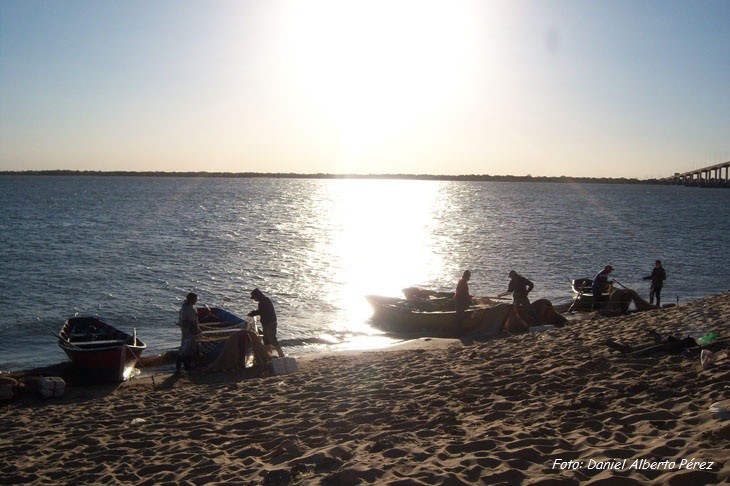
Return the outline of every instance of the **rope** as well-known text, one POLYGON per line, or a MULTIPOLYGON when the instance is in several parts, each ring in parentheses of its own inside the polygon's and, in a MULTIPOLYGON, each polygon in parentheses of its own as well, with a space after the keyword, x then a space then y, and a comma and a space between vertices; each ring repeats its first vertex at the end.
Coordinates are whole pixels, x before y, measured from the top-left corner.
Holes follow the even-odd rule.
POLYGON ((135 353, 133 349, 128 347, 128 349, 133 356, 135 357, 137 365, 139 365, 140 369, 145 368, 145 367, 142 362, 141 357, 135 353))

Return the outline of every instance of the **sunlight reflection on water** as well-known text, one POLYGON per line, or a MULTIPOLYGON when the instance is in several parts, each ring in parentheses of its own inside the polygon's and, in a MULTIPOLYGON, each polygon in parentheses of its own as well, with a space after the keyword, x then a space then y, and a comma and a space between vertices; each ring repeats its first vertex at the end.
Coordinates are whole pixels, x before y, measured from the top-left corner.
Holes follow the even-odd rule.
POLYGON ((174 323, 181 300, 188 291, 198 292, 201 304, 218 305, 242 316, 254 307, 249 292, 256 286, 273 298, 279 318, 279 336, 292 353, 351 347, 361 349, 393 342, 369 325, 372 311, 364 297, 369 294, 400 296, 402 287, 415 286, 452 291, 463 269, 472 269, 471 291, 477 295, 493 295, 505 289, 509 270, 514 268, 535 282, 534 298, 546 298, 559 303, 571 299, 570 278, 590 277, 606 262, 616 267, 616 279, 644 294, 649 287, 642 279, 657 257, 663 259, 669 275, 664 292, 666 301, 696 297, 730 288, 726 255, 730 240, 730 191, 692 189, 668 186, 366 180, 103 177, 0 177, 0 245, 3 249, 4 279, 0 280, 0 294, 6 303, 0 352, 5 363, 56 362, 64 358, 50 332, 57 332, 65 319, 77 313, 98 315, 128 332, 135 326, 152 354, 176 347, 180 333, 174 323))
POLYGON ((441 195, 439 183, 420 183, 413 181, 362 181, 348 180, 336 185, 326 185, 328 206, 323 215, 331 229, 332 237, 316 248, 315 252, 331 255, 331 279, 323 290, 340 311, 337 326, 354 331, 366 331, 363 317, 372 311, 362 296, 369 294, 399 295, 404 283, 430 281, 443 273, 443 258, 438 254, 432 238, 437 215, 443 211, 446 202, 441 195))

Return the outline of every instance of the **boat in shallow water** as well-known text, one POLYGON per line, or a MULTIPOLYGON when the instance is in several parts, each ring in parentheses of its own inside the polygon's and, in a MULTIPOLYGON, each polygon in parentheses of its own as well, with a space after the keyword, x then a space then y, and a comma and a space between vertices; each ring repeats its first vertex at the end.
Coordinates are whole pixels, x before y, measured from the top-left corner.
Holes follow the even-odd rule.
POLYGON ((58 335, 58 345, 64 351, 71 361, 73 369, 91 379, 95 380, 120 382, 128 379, 133 375, 138 361, 147 346, 136 335, 136 329, 131 336, 96 317, 82 317, 68 318, 58 335))
POLYGON ((449 308, 448 304, 439 309, 435 302, 406 299, 373 295, 365 296, 373 309, 372 323, 374 327, 391 334, 410 337, 433 337, 456 338, 471 334, 483 336, 495 335, 501 332, 512 305, 501 303, 486 302, 478 303, 466 310, 464 320, 459 328, 456 323, 456 313, 451 302, 451 310, 443 310, 449 308))

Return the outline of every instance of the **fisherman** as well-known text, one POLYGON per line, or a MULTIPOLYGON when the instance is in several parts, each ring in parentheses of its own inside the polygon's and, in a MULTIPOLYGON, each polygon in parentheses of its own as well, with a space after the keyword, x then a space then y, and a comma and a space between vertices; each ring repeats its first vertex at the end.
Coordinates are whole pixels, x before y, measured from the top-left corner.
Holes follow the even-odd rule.
POLYGON ((276 349, 279 357, 282 359, 285 355, 277 339, 277 319, 274 307, 272 301, 267 297, 256 287, 251 293, 251 299, 255 300, 258 304, 258 308, 248 313, 249 317, 259 315, 261 319, 261 323, 263 328, 263 342, 268 354, 272 355, 273 349, 276 349))
POLYGON ((528 297, 529 292, 533 290, 534 286, 533 282, 526 278, 520 275, 516 271, 512 270, 508 273, 510 278, 507 291, 498 294, 497 297, 502 297, 512 293, 513 304, 515 308, 522 308, 537 322, 538 318, 532 307, 528 297))
POLYGON ((192 368, 192 360, 198 356, 198 338, 201 333, 199 325, 197 312, 195 306, 198 296, 193 292, 187 294, 186 299, 179 312, 178 326, 181 328, 181 343, 176 362, 176 373, 181 372, 181 365, 184 365, 184 369, 189 372, 192 368))
POLYGON ((655 296, 656 298, 656 302, 657 308, 661 306, 660 302, 661 298, 661 291, 663 286, 663 282, 666 278, 666 273, 662 265, 661 260, 656 260, 655 265, 650 275, 643 278, 643 280, 651 280, 651 284, 649 296, 649 303, 653 305, 655 296))
POLYGON ((606 301, 606 297, 604 294, 609 291, 610 285, 614 282, 608 280, 609 274, 613 271, 613 267, 611 265, 607 265, 598 273, 597 273, 593 280, 592 286, 592 290, 594 303, 594 307, 599 307, 606 301))
POLYGON ((465 312, 472 302, 472 296, 469 292, 468 281, 470 280, 471 274, 470 270, 465 270, 462 275, 462 278, 458 281, 455 294, 454 295, 454 300, 456 324, 457 329, 461 330, 461 327, 465 317, 465 312))

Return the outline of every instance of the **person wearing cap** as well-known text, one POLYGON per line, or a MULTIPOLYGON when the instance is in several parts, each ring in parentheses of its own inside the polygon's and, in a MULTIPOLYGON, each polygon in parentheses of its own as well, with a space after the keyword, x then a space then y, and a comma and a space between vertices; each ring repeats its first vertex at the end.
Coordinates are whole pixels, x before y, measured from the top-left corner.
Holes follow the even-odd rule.
POLYGON ((271 355, 274 348, 277 352, 279 357, 286 357, 276 337, 277 331, 277 319, 274 307, 272 301, 267 297, 256 287, 251 293, 251 299, 255 300, 258 304, 258 308, 248 313, 249 318, 256 315, 260 316, 263 332, 263 342, 269 355, 271 355))
POLYGON ((189 372, 192 368, 192 360, 198 356, 198 338, 201 333, 199 325, 197 312, 195 306, 197 299, 197 295, 191 292, 187 294, 186 299, 179 312, 178 325, 181 330, 181 344, 178 353, 176 363, 176 373, 181 372, 181 365, 184 365, 184 369, 189 372))
POLYGON ((613 267, 611 265, 607 265, 598 273, 597 273, 593 280, 592 286, 592 290, 594 303, 594 307, 599 306, 606 301, 605 293, 609 292, 610 286, 613 282, 608 280, 609 274, 613 271, 613 267))
POLYGON ((537 316, 531 306, 528 296, 529 292, 533 290, 534 286, 533 282, 526 278, 520 275, 516 271, 512 270, 508 273, 510 278, 507 291, 498 294, 497 297, 502 297, 511 293, 513 298, 513 304, 515 307, 519 307, 527 311, 537 322, 537 316))
POLYGON ((465 270, 462 275, 462 278, 458 281, 455 294, 454 295, 454 300, 456 323, 457 328, 461 330, 462 323, 465 317, 466 309, 472 304, 472 296, 469 292, 468 282, 470 279, 471 273, 469 270, 465 270))
POLYGON ((661 291, 663 286, 663 282, 666 278, 666 273, 662 265, 661 260, 656 260, 655 265, 650 275, 643 278, 643 280, 651 280, 651 284, 649 296, 650 305, 654 303, 654 299, 656 296, 656 303, 657 307, 660 307, 661 291))

